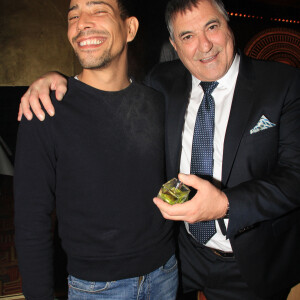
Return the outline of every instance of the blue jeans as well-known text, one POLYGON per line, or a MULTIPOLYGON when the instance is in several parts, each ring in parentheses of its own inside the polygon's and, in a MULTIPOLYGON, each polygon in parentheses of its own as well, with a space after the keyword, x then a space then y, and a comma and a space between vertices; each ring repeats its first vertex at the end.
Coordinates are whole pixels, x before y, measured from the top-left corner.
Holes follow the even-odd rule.
POLYGON ((95 282, 78 279, 70 275, 68 279, 69 288, 68 297, 69 300, 114 300, 175 300, 176 298, 178 283, 178 278, 177 261, 174 254, 168 261, 167 263, 156 270, 148 274, 143 276, 125 279, 109 282, 95 282))

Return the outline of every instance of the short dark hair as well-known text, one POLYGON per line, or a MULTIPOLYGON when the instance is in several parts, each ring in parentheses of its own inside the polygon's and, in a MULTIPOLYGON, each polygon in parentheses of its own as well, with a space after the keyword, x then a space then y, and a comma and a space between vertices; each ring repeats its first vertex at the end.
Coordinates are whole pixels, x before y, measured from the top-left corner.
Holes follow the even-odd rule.
MULTIPOLYGON (((174 15, 180 12, 182 13, 195 7, 203 0, 170 0, 167 5, 165 15, 165 19, 168 30, 170 34, 171 39, 174 39, 172 25, 172 19, 174 15)), ((218 10, 220 11, 226 20, 227 21, 229 21, 228 13, 227 12, 222 1, 220 0, 206 0, 208 1, 215 5, 218 10)))
POLYGON ((135 16, 136 6, 136 1, 134 0, 116 0, 120 11, 120 15, 123 20, 124 20, 129 17, 134 16, 135 16))

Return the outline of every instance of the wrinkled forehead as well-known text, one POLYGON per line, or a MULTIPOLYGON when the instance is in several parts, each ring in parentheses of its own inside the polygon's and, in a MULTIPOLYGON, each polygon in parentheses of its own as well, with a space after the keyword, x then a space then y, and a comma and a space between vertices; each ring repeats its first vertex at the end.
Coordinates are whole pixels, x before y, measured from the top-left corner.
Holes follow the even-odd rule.
POLYGON ((69 7, 70 9, 74 9, 82 7, 89 7, 98 6, 102 5, 107 6, 115 10, 118 9, 118 4, 117 0, 71 0, 70 3, 69 7))

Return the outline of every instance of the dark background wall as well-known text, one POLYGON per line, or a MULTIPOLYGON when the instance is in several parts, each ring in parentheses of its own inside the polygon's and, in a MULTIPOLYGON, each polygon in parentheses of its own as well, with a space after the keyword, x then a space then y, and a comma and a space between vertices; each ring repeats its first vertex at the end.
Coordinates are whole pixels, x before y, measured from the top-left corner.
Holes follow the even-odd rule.
POLYGON ((39 75, 47 70, 56 69, 71 74, 74 70, 74 55, 66 37, 67 21, 66 16, 69 0, 0 0, 0 24, 1 28, 0 33, 0 86, 22 86, 27 85, 33 81, 39 75))

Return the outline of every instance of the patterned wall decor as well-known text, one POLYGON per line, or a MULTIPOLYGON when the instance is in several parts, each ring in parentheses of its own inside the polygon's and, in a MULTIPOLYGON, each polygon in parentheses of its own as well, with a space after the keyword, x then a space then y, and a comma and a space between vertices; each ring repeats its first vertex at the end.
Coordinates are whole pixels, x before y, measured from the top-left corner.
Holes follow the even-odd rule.
POLYGON ((245 48, 245 54, 258 59, 271 60, 285 63, 300 68, 300 32, 292 29, 286 28, 270 28, 256 34, 248 43, 245 48))

